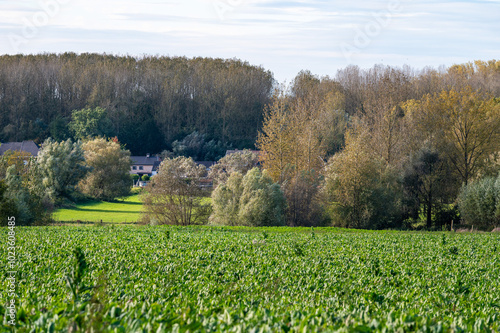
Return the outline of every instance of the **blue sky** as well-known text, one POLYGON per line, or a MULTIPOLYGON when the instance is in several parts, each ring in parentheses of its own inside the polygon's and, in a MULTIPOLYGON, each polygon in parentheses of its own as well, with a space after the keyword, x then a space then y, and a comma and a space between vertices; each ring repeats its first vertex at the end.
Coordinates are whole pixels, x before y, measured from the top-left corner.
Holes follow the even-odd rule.
POLYGON ((289 81, 302 69, 308 69, 319 75, 335 75, 337 70, 351 64, 366 68, 378 64, 398 66, 405 64, 418 68, 500 58, 500 0, 478 1, 357 0, 345 1, 300 0, 292 1, 266 0, 148 0, 143 1, 121 0, 0 0, 0 54, 59 52, 98 52, 139 56, 145 54, 179 56, 199 56, 243 59, 271 70, 280 82, 289 81))

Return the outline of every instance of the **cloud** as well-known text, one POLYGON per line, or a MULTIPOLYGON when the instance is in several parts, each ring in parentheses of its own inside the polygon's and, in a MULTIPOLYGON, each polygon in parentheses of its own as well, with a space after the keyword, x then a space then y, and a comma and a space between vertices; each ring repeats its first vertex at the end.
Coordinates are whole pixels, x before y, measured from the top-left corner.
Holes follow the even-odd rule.
MULTIPOLYGON (((20 47, 20 52, 30 53, 71 51, 82 52, 102 52, 139 55, 146 53, 194 56, 227 57, 238 57, 258 65, 262 64, 275 73, 278 80, 291 79, 301 69, 309 69, 319 74, 330 74, 352 62, 366 67, 381 62, 397 65, 405 63, 416 66, 447 64, 462 60, 485 59, 498 56, 500 50, 498 33, 500 26, 498 18, 500 1, 421 1, 401 0, 398 10, 391 10, 390 4, 398 0, 360 0, 348 2, 343 1, 309 0, 284 1, 278 0, 173 0, 169 1, 153 0, 139 2, 130 0, 67 0, 45 25, 37 27, 37 34, 20 47), (342 52, 340 45, 354 45, 360 33, 369 34, 368 42, 347 60, 342 52), (389 18, 381 24, 380 18, 389 18)), ((14 34, 20 35, 33 16, 44 11, 42 3, 55 0, 22 0, 15 2, 0 2, 0 53, 15 53, 6 36, 14 34)))

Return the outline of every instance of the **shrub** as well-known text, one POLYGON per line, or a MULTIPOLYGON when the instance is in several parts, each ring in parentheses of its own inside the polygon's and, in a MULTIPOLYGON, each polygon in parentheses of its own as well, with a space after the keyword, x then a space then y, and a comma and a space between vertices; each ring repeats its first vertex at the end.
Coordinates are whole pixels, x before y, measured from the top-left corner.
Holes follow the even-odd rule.
POLYGON ((148 175, 143 175, 141 178, 142 181, 146 181, 145 182, 150 180, 150 176, 148 175))
MULTIPOLYGON (((19 170, 16 165, 12 165, 7 169, 5 181, 0 181, 0 215, 15 216, 16 220, 16 225, 40 225, 50 221, 50 214, 53 207, 47 195, 45 186, 43 186, 38 163, 32 158, 27 162, 26 166, 19 170)), ((4 219, 2 223, 8 220, 4 219)))
POLYGON ((8 189, 7 185, 5 180, 0 180, 0 226, 7 226, 8 218, 14 216, 18 216, 17 206, 13 200, 7 197, 6 193, 8 189))
POLYGON ((263 173, 257 168, 253 168, 244 177, 239 173, 232 173, 226 183, 218 186, 212 194, 213 215, 209 218, 212 224, 223 225, 266 226, 280 226, 285 224, 284 216, 285 204, 284 196, 278 184, 272 182, 272 180, 265 172, 263 173))

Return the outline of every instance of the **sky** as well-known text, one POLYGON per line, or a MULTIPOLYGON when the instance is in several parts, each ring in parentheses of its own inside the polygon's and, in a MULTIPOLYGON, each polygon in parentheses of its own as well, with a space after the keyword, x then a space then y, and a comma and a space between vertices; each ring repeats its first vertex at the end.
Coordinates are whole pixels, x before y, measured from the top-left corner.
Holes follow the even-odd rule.
POLYGON ((373 0, 330 1, 314 0, 281 1, 277 0, 77 0, 0 0, 0 54, 27 54, 73 52, 79 53, 92 52, 134 56, 151 55, 226 58, 238 58, 271 71, 279 82, 290 82, 300 70, 308 70, 320 76, 334 76, 338 70, 350 65, 368 68, 376 64, 399 66, 406 64, 416 68, 445 66, 477 60, 500 59, 500 0, 457 1, 373 0))

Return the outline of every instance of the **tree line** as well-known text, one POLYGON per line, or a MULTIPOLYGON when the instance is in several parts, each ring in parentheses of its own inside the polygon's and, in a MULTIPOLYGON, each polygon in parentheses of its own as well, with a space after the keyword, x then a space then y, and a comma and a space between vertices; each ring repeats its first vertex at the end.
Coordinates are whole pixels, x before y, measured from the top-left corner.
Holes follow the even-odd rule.
POLYGON ((500 182, 490 181, 489 203, 481 200, 478 190, 468 190, 468 186, 484 180, 499 177, 500 163, 500 61, 478 62, 453 66, 447 69, 414 71, 408 67, 398 68, 379 66, 366 70, 350 67, 338 72, 336 78, 318 77, 306 71, 299 73, 291 85, 277 90, 265 113, 263 127, 257 142, 258 148, 264 152, 262 159, 263 167, 281 187, 287 200, 287 220, 290 225, 316 225, 324 223, 345 227, 366 228, 401 228, 424 227, 428 229, 439 229, 468 216, 468 222, 484 227, 498 224, 500 217, 500 182), (490 210, 489 222, 470 219, 483 210, 490 210), (458 212, 467 207, 476 209, 474 213, 458 212), (467 204, 471 199, 476 204, 467 204))
POLYGON ((83 141, 74 142, 70 139, 58 142, 50 138, 45 141, 37 157, 33 157, 29 153, 10 150, 0 157, 0 211, 1 225, 5 225, 7 217, 15 216, 18 225, 40 225, 51 221, 51 214, 54 208, 80 201, 93 200, 103 200, 110 201, 130 194, 132 185, 132 179, 129 173, 131 164, 130 151, 125 149, 116 138, 108 139, 101 137, 90 137, 83 141))
MULTIPOLYGON (((478 61, 446 68, 415 70, 407 66, 400 68, 378 65, 366 70, 353 66, 340 70, 332 77, 320 77, 302 70, 289 85, 275 85, 271 72, 237 60, 152 57, 137 58, 90 54, 6 56, 0 62, 0 94, 2 137, 11 140, 52 138, 58 143, 79 144, 66 139, 87 141, 97 137, 117 137, 112 142, 137 154, 162 151, 164 159, 159 175, 153 178, 146 197, 146 220, 178 224, 195 223, 308 226, 329 225, 359 228, 415 228, 440 229, 462 218, 468 223, 488 228, 499 223, 500 213, 500 61, 478 61), (253 145, 261 151, 259 156, 245 152, 221 159, 210 171, 216 187, 212 194, 212 207, 208 207, 198 186, 201 172, 190 158, 200 159, 219 159, 227 147, 249 147, 253 145)), ((36 186, 29 181, 38 177, 27 175, 17 184, 13 167, 0 190, 0 195, 13 200, 20 183, 36 197, 36 186)), ((78 188, 97 198, 112 199, 112 194, 103 195, 104 189, 95 189, 102 180, 88 176, 87 181, 78 179, 78 188)), ((15 164, 15 159, 4 159, 2 163, 15 164)))
POLYGON ((171 178, 177 173, 167 172, 170 178, 162 176, 153 179, 146 201, 146 220, 175 224, 189 224, 188 218, 172 218, 161 210, 173 211, 182 204, 174 200, 181 187, 184 191, 185 202, 193 212, 203 212, 203 223, 252 226, 271 225, 312 226, 330 225, 353 228, 383 229, 387 228, 440 230, 461 222, 485 229, 496 227, 500 221, 500 61, 478 62, 444 68, 415 71, 408 67, 400 68, 377 66, 365 71, 353 66, 338 72, 335 78, 316 76, 307 71, 300 72, 289 86, 278 86, 264 112, 264 120, 256 144, 261 153, 258 157, 246 151, 223 158, 211 170, 216 187, 212 194, 212 213, 201 208, 206 206, 197 188, 194 164, 184 158, 170 159, 165 164, 178 169, 176 183, 171 178), (158 199, 169 193, 170 203, 158 199), (197 189, 189 195, 188 184, 197 189), (255 159, 260 159, 260 171, 255 159))
POLYGON ((262 120, 263 106, 268 103, 274 80, 271 72, 236 59, 224 59, 145 56, 141 58, 100 54, 83 54, 66 53, 55 54, 0 56, 0 141, 4 142, 34 139, 39 144, 49 137, 57 140, 76 139, 72 130, 68 127, 74 110, 102 108, 108 121, 105 134, 110 137, 116 136, 136 156, 173 149, 172 143, 196 131, 207 136, 208 141, 215 139, 223 145, 238 148, 252 147, 262 120))

